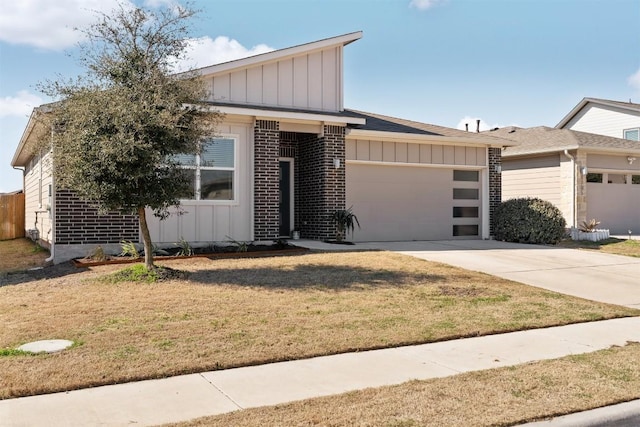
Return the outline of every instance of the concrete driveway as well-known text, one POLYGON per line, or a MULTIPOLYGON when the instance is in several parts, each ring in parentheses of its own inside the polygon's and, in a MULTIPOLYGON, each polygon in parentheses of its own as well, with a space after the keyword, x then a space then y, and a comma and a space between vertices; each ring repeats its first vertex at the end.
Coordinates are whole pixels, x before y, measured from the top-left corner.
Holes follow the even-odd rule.
POLYGON ((388 242, 372 245, 379 248, 403 253, 427 260, 441 262, 471 270, 483 272, 500 277, 570 295, 640 309, 640 258, 636 258, 581 250, 509 243, 487 240, 477 240, 457 241, 420 242, 388 242))
MULTIPOLYGON (((357 243, 356 249, 373 249, 395 251, 427 260, 441 262, 471 270, 483 272, 522 283, 588 299, 640 309, 640 258, 636 258, 581 250, 532 245, 508 243, 490 240, 458 240, 454 241, 373 242, 357 243)), ((347 246, 322 244, 322 249, 355 249, 347 246)), ((309 247, 320 249, 309 242, 309 247)))

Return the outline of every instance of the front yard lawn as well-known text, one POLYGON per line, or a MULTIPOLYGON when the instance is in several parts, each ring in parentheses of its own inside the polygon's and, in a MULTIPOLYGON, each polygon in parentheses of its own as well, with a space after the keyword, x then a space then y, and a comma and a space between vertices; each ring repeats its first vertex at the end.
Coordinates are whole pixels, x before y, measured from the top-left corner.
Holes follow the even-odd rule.
POLYGON ((273 258, 217 260, 197 258, 166 261, 164 265, 190 272, 189 278, 155 283, 113 282, 105 277, 124 266, 94 267, 83 272, 0 287, 0 349, 11 349, 27 342, 46 339, 67 339, 76 342, 74 347, 61 353, 49 355, 22 355, 9 352, 0 358, 0 398, 6 398, 203 371, 352 351, 428 342, 640 314, 638 310, 592 302, 445 265, 387 252, 355 252, 351 253, 325 253, 273 258))
POLYGON ((40 267, 44 264, 45 259, 49 256, 49 252, 39 246, 34 244, 31 240, 24 238, 0 241, 0 274, 29 269, 29 268, 40 267))
POLYGON ((598 242, 565 240, 557 244, 561 247, 577 249, 594 250, 607 253, 636 257, 640 257, 640 240, 628 239, 609 238, 598 242))

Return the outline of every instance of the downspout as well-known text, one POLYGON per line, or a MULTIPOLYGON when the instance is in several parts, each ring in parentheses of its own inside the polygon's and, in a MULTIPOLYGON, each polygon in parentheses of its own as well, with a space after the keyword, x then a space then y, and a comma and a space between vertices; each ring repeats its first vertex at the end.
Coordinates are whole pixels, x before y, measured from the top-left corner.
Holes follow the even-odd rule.
POLYGON ((576 166, 575 162, 575 158, 569 153, 567 149, 564 149, 564 155, 571 160, 572 179, 572 200, 571 211, 572 225, 572 229, 576 228, 577 221, 576 196, 576 172, 575 168, 576 166))
POLYGON ((55 180, 53 174, 53 167, 52 170, 52 176, 51 193, 52 191, 51 200, 50 210, 51 220, 50 231, 52 236, 50 242, 50 256, 44 262, 53 262, 55 257, 55 244, 56 236, 55 229, 56 225, 55 214, 55 201, 56 197, 55 180))
MULTIPOLYGON (((55 258, 55 245, 56 235, 55 231, 56 225, 56 221, 55 216, 56 212, 55 208, 56 204, 56 191, 54 169, 53 164, 50 169, 51 173, 51 198, 50 211, 51 221, 50 230, 52 237, 50 241, 50 256, 44 262, 53 262, 55 258)), ((54 135, 54 128, 52 125, 51 130, 51 162, 53 163, 53 151, 54 143, 53 139, 54 135)))

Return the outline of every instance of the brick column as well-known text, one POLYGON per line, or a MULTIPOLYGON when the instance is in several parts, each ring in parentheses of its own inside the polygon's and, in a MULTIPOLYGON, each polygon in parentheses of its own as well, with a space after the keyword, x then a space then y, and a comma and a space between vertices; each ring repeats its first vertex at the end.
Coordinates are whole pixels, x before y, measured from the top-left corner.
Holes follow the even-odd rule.
POLYGON ((498 165, 501 167, 501 158, 502 148, 494 148, 490 147, 488 153, 489 162, 488 166, 489 172, 489 222, 490 226, 489 233, 492 237, 494 230, 493 218, 495 210, 501 202, 501 173, 496 171, 498 165))
POLYGON ((254 239, 259 240, 266 240, 277 239, 279 235, 279 122, 266 120, 256 120, 254 131, 254 239))
POLYGON ((298 218, 302 237, 321 240, 335 237, 335 228, 329 219, 334 210, 345 209, 345 127, 326 125, 323 128, 323 135, 299 142, 299 196, 297 205, 299 213, 298 218), (335 169, 334 162, 335 158, 340 161, 340 167, 335 169))

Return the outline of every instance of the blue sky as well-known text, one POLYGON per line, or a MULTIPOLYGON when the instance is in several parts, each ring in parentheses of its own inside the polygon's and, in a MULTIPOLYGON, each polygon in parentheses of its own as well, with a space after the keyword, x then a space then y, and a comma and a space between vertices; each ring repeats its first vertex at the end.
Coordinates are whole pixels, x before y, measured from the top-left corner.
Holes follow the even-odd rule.
MULTIPOLYGON (((198 40, 192 52, 192 63, 203 66, 273 49, 278 49, 361 30, 364 38, 345 47, 345 106, 456 128, 481 118, 483 128, 511 125, 527 127, 543 125, 554 126, 585 96, 640 103, 640 0, 196 0, 193 5, 202 11, 193 22, 192 35, 198 40)), ((48 101, 36 88, 36 83, 59 76, 72 77, 82 72, 73 56, 80 33, 71 29, 86 26, 96 17, 91 10, 112 11, 116 0, 0 0, 0 193, 22 189, 22 173, 12 169, 10 163, 33 107, 48 101)), ((137 4, 157 5, 177 0, 135 0, 137 4)))

